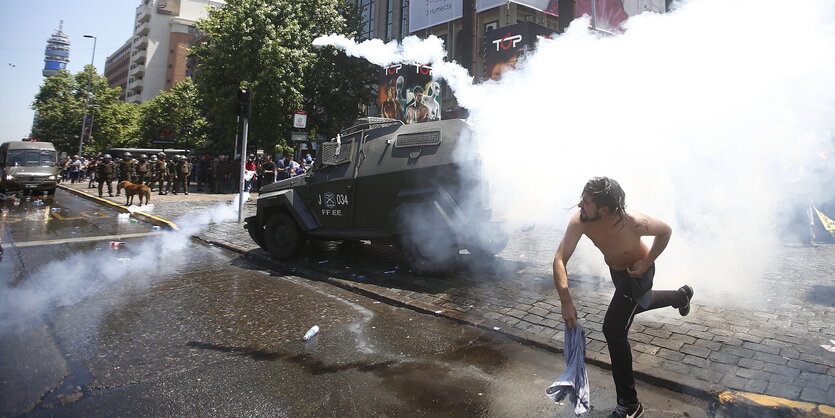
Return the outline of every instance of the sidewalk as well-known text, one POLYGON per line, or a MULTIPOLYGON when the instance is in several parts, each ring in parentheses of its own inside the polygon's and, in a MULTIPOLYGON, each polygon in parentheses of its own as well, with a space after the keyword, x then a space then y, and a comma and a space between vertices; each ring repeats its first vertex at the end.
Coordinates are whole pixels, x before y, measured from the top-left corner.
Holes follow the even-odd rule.
MULTIPOLYGON (((694 312, 683 318, 671 311, 637 318, 630 333, 636 374, 640 379, 684 393, 717 400, 718 410, 733 408, 731 415, 738 416, 741 404, 753 408, 749 416, 760 416, 764 409, 790 415, 835 416, 835 354, 822 347, 835 339, 835 302, 779 313, 740 309, 732 310, 702 305, 696 298, 694 312)), ((251 240, 242 224, 233 221, 210 226, 197 234, 197 238, 313 279, 324 281, 376 298, 424 312, 475 325, 526 343, 557 351, 563 348, 563 327, 558 299, 554 295, 547 266, 514 264, 515 280, 475 278, 462 275, 436 279, 415 277, 397 266, 382 272, 380 265, 401 263, 396 252, 390 248, 366 245, 353 254, 342 255, 339 251, 316 254, 287 263, 273 260, 251 240), (365 268, 364 259, 377 259, 365 268)), ((608 368, 609 356, 602 330, 604 310, 611 296, 611 288, 580 284, 573 288, 575 302, 587 331, 587 361, 608 368)), ((176 222, 182 215, 234 199, 234 194, 214 195, 192 193, 185 195, 152 196, 153 215, 176 222)), ((255 212, 254 200, 244 205, 244 218, 255 212)), ((106 199, 123 205, 125 197, 106 199)), ((821 268, 828 268, 831 286, 831 263, 821 268)))

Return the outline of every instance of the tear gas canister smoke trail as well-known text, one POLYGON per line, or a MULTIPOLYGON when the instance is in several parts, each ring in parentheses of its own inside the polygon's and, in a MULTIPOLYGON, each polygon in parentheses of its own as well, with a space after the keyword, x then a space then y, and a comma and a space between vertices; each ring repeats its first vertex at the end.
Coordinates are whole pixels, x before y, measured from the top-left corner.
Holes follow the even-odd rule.
MULTIPOLYGON (((504 74, 501 81, 473 84, 470 75, 455 63, 446 61, 440 38, 407 38, 401 43, 373 40, 357 43, 336 35, 318 38, 314 45, 332 45, 380 66, 400 62, 432 65, 434 77, 445 79, 477 130, 482 165, 490 177, 492 207, 513 225, 565 222, 589 177, 603 175, 618 179, 627 193, 627 205, 672 224, 675 237, 659 261, 658 286, 680 284, 682 280, 700 283, 702 296, 735 295, 739 289, 752 294, 761 275, 783 241, 783 225, 812 199, 833 195, 832 170, 819 155, 832 147, 831 132, 835 131, 835 3, 830 0, 803 0, 792 3, 792 15, 786 15, 786 3, 778 0, 693 0, 674 3, 674 11, 664 14, 645 13, 628 19, 621 35, 601 38, 588 30, 588 20, 578 19, 561 35, 541 41, 516 70, 504 74)), ((583 265, 604 266, 587 241, 573 258, 583 265)), ((542 243, 541 256, 553 255, 557 242, 542 243)))

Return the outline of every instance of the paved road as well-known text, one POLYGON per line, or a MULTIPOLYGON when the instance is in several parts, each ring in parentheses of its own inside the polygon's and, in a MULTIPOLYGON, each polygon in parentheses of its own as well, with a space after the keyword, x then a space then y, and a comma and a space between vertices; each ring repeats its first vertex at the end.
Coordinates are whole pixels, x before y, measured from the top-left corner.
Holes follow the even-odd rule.
MULTIPOLYGON (((251 261, 237 254, 195 242, 182 232, 155 233, 149 224, 120 221, 117 213, 60 191, 43 206, 27 202, 6 206, 0 218, 7 251, 0 267, 16 274, 0 290, 2 318, 0 325, 0 415, 61 416, 115 415, 336 416, 398 415, 403 416, 574 416, 570 407, 553 404, 542 392, 565 367, 561 354, 524 345, 491 332, 387 304, 321 282, 272 271, 270 265, 251 261), (109 227, 119 231, 115 238, 128 244, 115 250, 100 234, 109 227), (321 327, 320 333, 307 343, 299 337, 314 323, 321 327)), ((639 386, 650 413, 667 416, 706 416, 708 402, 643 384, 639 386)), ((606 416, 614 403, 609 372, 589 366, 593 410, 590 416, 606 416)))
MULTIPOLYGON (((698 393, 716 393, 729 389, 769 395, 792 400, 831 405, 835 402, 835 354, 825 349, 835 337, 835 275, 831 274, 835 258, 835 247, 827 244, 813 247, 787 246, 761 281, 764 298, 753 300, 742 294, 733 294, 736 306, 704 297, 697 297, 690 317, 682 318, 673 310, 638 316, 630 336, 635 353, 636 369, 642 378, 667 385, 694 389, 698 393)), ((514 237, 495 265, 486 267, 472 264, 443 278, 418 277, 408 272, 398 252, 390 247, 366 245, 343 248, 332 243, 310 244, 300 259, 284 264, 288 270, 301 270, 361 291, 374 293, 412 306, 444 310, 445 315, 478 324, 494 326, 513 335, 550 346, 562 347, 563 332, 558 300, 553 289, 549 264, 553 249, 535 250, 537 243, 559 241, 559 231, 541 227, 514 237)), ((608 279, 572 271, 572 287, 576 303, 589 334, 589 360, 604 365, 610 361, 601 329, 603 311, 612 293, 608 279)), ((223 222, 194 233, 200 238, 259 257, 267 257, 250 239, 241 226, 234 222, 223 222)), ((197 213, 215 203, 179 202, 172 201, 155 207, 155 215, 189 224, 187 213, 197 213)), ((254 213, 254 204, 245 204, 245 213, 254 213)))

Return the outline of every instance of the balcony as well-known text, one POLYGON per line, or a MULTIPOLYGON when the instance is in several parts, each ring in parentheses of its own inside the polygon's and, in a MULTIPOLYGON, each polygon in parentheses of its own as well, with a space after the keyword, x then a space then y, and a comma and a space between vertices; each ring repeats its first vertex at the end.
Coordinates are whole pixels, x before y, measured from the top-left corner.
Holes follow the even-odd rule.
POLYGON ((134 77, 138 79, 141 79, 144 74, 145 66, 142 64, 131 64, 129 72, 129 76, 134 77))
POLYGON ((131 77, 128 82, 127 86, 127 90, 134 93, 134 95, 141 91, 142 89, 143 83, 141 78, 136 79, 138 78, 131 77))
POLYGON ((134 50, 131 57, 130 62, 132 63, 143 64, 146 62, 147 54, 147 50, 141 49, 143 50, 134 50))
POLYGON ((151 16, 146 7, 139 7, 137 11, 136 20, 141 23, 143 22, 147 22, 149 21, 151 16))
POLYGON ((147 48, 148 44, 148 36, 135 36, 133 42, 133 47, 134 49, 143 50, 147 48))
POLYGON ((148 34, 149 30, 150 24, 146 22, 147 23, 142 23, 137 25, 135 28, 135 33, 134 31, 135 36, 143 36, 148 34))

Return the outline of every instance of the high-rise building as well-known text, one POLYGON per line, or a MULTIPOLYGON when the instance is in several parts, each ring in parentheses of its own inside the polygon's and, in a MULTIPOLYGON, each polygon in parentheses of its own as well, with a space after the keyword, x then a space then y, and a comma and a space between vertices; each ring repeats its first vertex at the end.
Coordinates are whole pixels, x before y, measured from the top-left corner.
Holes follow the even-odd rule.
POLYGON ((50 77, 56 74, 61 70, 65 70, 69 61, 70 43, 67 35, 62 32, 63 22, 61 19, 58 31, 54 32, 47 42, 44 59, 45 63, 44 68, 42 73, 44 77, 50 77))
POLYGON ((117 87, 121 88, 120 100, 125 101, 126 97, 131 48, 132 40, 129 40, 113 54, 107 57, 105 65, 104 73, 110 87, 113 88, 117 87))
POLYGON ((136 13, 133 36, 130 42, 130 55, 125 100, 129 102, 142 103, 149 101, 161 91, 170 89, 173 84, 186 78, 186 58, 188 51, 197 34, 194 24, 200 19, 208 16, 209 9, 225 6, 225 1, 217 0, 141 0, 141 4, 136 9, 136 13))

